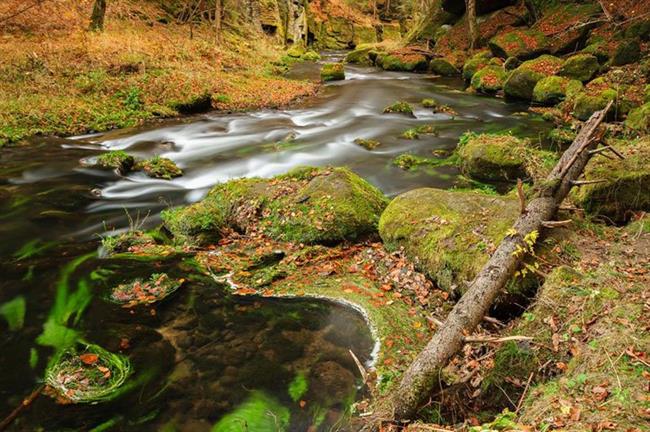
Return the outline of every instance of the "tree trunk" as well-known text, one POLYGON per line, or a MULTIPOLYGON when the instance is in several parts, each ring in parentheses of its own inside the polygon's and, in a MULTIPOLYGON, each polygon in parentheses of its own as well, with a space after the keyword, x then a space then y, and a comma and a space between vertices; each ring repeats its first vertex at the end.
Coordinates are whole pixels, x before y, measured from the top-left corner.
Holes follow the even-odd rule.
POLYGON ((466 4, 468 24, 470 41, 470 49, 473 50, 477 44, 478 38, 477 30, 476 7, 476 0, 466 0, 466 4))
POLYGON ((215 0, 215 19, 214 23, 215 31, 215 39, 218 45, 221 39, 222 25, 222 0, 215 0))
MULTIPOLYGON (((582 130, 544 182, 541 190, 514 224, 515 235, 510 235, 505 238, 471 284, 468 290, 454 307, 445 322, 409 367, 405 373, 398 387, 389 396, 388 405, 378 410, 377 418, 407 420, 413 418, 421 404, 430 394, 438 379, 440 371, 463 346, 465 334, 470 334, 485 316, 496 297, 513 275, 523 259, 523 254, 519 253, 529 235, 542 229, 544 222, 552 219, 573 185, 573 182, 579 178, 591 156, 589 150, 597 145, 602 135, 599 135, 599 126, 611 106, 611 102, 605 109, 594 114, 583 126, 582 130)), ((380 425, 375 422, 368 427, 375 431, 380 425)))
POLYGON ((107 4, 107 0, 95 0, 92 12, 90 21, 89 30, 94 31, 102 31, 104 27, 104 23, 107 4))

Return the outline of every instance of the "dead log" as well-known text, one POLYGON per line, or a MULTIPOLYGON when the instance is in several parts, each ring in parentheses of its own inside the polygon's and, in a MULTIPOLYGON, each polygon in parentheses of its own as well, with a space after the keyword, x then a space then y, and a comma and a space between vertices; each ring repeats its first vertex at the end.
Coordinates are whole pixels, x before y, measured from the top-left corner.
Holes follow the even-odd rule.
POLYGON ((541 231, 545 222, 552 220, 561 204, 573 186, 573 182, 579 178, 592 155, 589 151, 597 146, 602 134, 599 127, 611 105, 611 101, 604 110, 595 113, 583 126, 580 132, 572 144, 562 156, 553 170, 540 186, 535 198, 528 203, 525 213, 521 214, 513 227, 515 233, 506 237, 470 285, 469 288, 452 310, 443 324, 405 372, 400 383, 383 403, 379 403, 374 422, 368 425, 366 430, 376 430, 388 421, 407 421, 413 418, 418 409, 431 393, 438 380, 439 372, 462 347, 466 340, 487 313, 497 295, 501 292, 521 264, 525 254, 518 253, 526 245, 524 240, 532 233, 541 231))

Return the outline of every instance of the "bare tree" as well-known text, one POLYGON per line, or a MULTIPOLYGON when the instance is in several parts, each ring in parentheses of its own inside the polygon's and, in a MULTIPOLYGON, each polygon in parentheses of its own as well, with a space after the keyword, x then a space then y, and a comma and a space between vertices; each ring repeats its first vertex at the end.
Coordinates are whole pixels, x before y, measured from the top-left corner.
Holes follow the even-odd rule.
POLYGON ((477 44, 478 40, 477 28, 476 9, 476 0, 466 0, 467 17, 468 23, 470 42, 470 49, 474 49, 477 44))
POLYGON ((222 0, 215 0, 215 19, 214 24, 216 36, 216 42, 219 43, 221 39, 222 23, 222 0))
POLYGON ((107 5, 107 0, 95 0, 91 16, 89 29, 92 31, 102 31, 104 27, 104 23, 107 5))

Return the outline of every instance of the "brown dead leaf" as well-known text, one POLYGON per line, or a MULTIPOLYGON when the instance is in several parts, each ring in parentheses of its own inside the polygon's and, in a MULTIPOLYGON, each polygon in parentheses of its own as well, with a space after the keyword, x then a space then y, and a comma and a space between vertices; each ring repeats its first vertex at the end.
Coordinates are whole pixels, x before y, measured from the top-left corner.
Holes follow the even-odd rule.
POLYGON ((79 356, 79 358, 84 364, 89 365, 93 365, 97 363, 100 357, 96 354, 90 353, 84 353, 79 356))

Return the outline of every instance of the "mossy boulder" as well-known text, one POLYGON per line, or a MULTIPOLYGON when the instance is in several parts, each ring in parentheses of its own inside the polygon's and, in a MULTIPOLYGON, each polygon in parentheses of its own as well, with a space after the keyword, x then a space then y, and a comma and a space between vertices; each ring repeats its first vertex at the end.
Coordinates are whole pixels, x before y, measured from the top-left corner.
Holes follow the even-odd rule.
POLYGON ((380 142, 376 140, 370 139, 358 138, 354 140, 354 143, 368 150, 373 150, 380 146, 380 142))
POLYGON ((430 61, 429 68, 433 73, 444 76, 453 76, 458 75, 461 73, 456 66, 452 62, 447 59, 443 58, 435 58, 430 61))
POLYGON ((368 65, 372 64, 373 60, 370 55, 370 52, 376 49, 372 46, 365 46, 361 47, 358 47, 346 54, 345 61, 347 63, 368 65))
POLYGON ((567 59, 557 73, 560 76, 578 80, 584 82, 590 81, 600 68, 600 65, 596 56, 584 53, 572 56, 567 59))
POLYGON ((353 42, 355 46, 363 44, 377 43, 378 41, 377 31, 374 26, 370 25, 365 25, 353 24, 353 42))
POLYGON ((533 101, 543 105, 554 105, 564 100, 567 94, 572 95, 577 93, 583 88, 582 83, 578 80, 571 80, 568 78, 557 76, 550 76, 542 79, 536 84, 533 93, 533 101))
POLYGON ((306 61, 317 61, 321 59, 321 58, 320 54, 315 51, 311 50, 309 50, 300 57, 301 60, 306 61))
POLYGON ((135 166, 135 170, 141 170, 150 177, 168 180, 172 180, 172 179, 183 175, 183 171, 170 159, 158 156, 156 156, 150 159, 138 162, 135 166))
POLYGON ((385 70, 390 71, 419 72, 426 71, 428 65, 426 57, 422 55, 405 50, 403 51, 397 51, 386 54, 382 54, 378 55, 376 62, 378 66, 385 70))
POLYGON ((512 72, 504 84, 504 91, 507 96, 520 99, 531 100, 533 96, 533 92, 536 85, 544 77, 553 75, 559 70, 563 63, 561 59, 550 55, 543 55, 538 58, 524 62, 516 69, 512 72))
POLYGON ((173 235, 176 241, 190 245, 210 243, 219 240, 224 230, 234 230, 242 232, 261 232, 276 240, 300 243, 334 243, 348 239, 352 239, 375 232, 379 216, 386 204, 386 199, 380 191, 346 168, 332 168, 322 169, 306 167, 272 179, 239 179, 215 186, 204 200, 191 206, 163 211, 162 216, 164 225, 173 235))
POLYGON ((463 78, 467 81, 470 81, 477 72, 485 67, 489 64, 490 59, 483 57, 473 57, 466 62, 463 66, 462 73, 463 78))
POLYGON ((563 150, 569 147, 573 142, 577 136, 576 132, 570 129, 562 127, 559 127, 552 130, 548 133, 548 138, 551 143, 555 148, 563 150))
POLYGON ((463 293, 466 289, 466 284, 474 278, 513 223, 518 214, 518 201, 514 198, 485 195, 477 192, 449 191, 427 188, 410 191, 397 197, 391 202, 382 215, 379 224, 379 232, 387 247, 394 249, 403 247, 407 255, 415 262, 419 269, 428 274, 441 288, 450 292, 463 293))
POLYGON ((549 51, 550 47, 547 37, 541 32, 537 30, 528 30, 516 29, 509 32, 497 35, 489 41, 488 45, 494 56, 506 59, 510 57, 516 57, 522 60, 531 59, 549 51))
POLYGON ((650 167, 648 163, 650 159, 650 138, 645 137, 630 143, 621 140, 613 145, 625 156, 625 160, 614 158, 610 159, 602 157, 592 158, 585 170, 585 179, 590 180, 604 180, 604 182, 582 186, 574 189, 572 195, 576 202, 584 208, 587 213, 594 215, 604 216, 615 222, 624 222, 629 220, 633 211, 650 211, 650 167))
POLYGON ((636 131, 641 133, 646 134, 650 133, 650 103, 646 103, 639 107, 632 110, 628 115, 625 121, 625 125, 630 128, 636 131))
POLYGON ((618 66, 625 65, 631 63, 638 62, 641 57, 641 47, 640 43, 638 39, 629 39, 621 42, 616 49, 612 57, 610 62, 612 66, 618 66))
POLYGON ((401 40, 401 29, 399 23, 382 23, 380 30, 381 36, 381 41, 397 41, 401 40))
POLYGON ((521 65, 522 61, 516 57, 510 57, 505 60, 503 67, 504 66, 505 71, 511 71, 515 69, 521 65))
POLYGON ((477 180, 490 182, 497 181, 513 181, 527 177, 526 168, 526 142, 511 135, 487 134, 478 134, 468 133, 462 137, 458 152, 461 163, 461 170, 464 175, 477 180))
POLYGON ((321 71, 321 80, 324 82, 336 81, 341 80, 345 80, 345 71, 343 63, 327 63, 322 66, 321 71))
POLYGON ((109 151, 97 157, 94 166, 105 169, 116 169, 119 173, 124 174, 128 173, 135 165, 135 158, 124 151, 120 150, 115 151, 109 151))
POLYGON ((507 76, 507 74, 503 67, 493 65, 482 68, 474 74, 471 80, 471 87, 479 92, 487 94, 493 94, 502 89, 507 76))
POLYGON ((295 58, 299 58, 303 56, 306 52, 306 47, 302 44, 298 43, 291 46, 287 51, 287 55, 290 57, 295 58))
POLYGON ((617 98, 617 91, 610 87, 607 81, 601 77, 594 80, 587 85, 584 91, 578 93, 572 98, 573 102, 573 115, 580 120, 585 121, 595 112, 604 109, 610 101, 615 101, 617 98))

